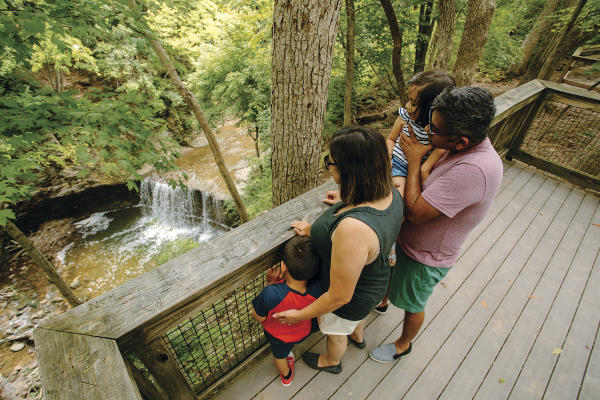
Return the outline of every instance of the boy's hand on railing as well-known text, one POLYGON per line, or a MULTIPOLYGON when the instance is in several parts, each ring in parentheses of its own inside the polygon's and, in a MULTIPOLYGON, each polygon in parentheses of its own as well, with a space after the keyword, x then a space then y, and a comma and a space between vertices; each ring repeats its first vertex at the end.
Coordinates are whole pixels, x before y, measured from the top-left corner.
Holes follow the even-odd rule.
POLYGON ((310 236, 311 226, 311 224, 305 221, 294 221, 290 224, 296 234, 302 236, 310 236))
POLYGON ((335 204, 341 201, 341 197, 339 189, 334 191, 327 191, 326 194, 326 198, 322 201, 325 203, 331 205, 335 204))
POLYGON ((284 272, 282 269, 280 264, 279 264, 275 266, 274 266, 267 270, 266 274, 267 284, 273 284, 280 281, 284 279, 284 272))

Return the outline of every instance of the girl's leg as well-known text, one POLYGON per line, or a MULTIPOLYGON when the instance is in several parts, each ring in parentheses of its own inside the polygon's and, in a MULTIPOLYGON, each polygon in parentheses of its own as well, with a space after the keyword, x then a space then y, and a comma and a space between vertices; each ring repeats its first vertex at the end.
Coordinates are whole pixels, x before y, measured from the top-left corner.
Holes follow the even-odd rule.
POLYGON ((327 349, 327 353, 321 354, 319 355, 318 366, 320 367, 335 366, 340 364, 341 359, 345 352, 347 347, 347 335, 328 335, 326 345, 327 349))
POLYGON ((365 321, 361 320, 356 327, 354 331, 354 332, 349 335, 352 339, 353 340, 359 343, 362 343, 364 339, 364 329, 365 321))
POLYGON ((289 374, 289 369, 286 358, 280 359, 273 357, 273 360, 276 367, 279 372, 285 377, 289 374))

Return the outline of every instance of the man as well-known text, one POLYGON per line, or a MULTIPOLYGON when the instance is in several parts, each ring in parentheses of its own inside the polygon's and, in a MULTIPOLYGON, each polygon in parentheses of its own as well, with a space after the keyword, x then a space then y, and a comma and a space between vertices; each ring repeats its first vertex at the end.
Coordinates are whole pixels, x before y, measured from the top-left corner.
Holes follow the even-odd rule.
POLYGON ((448 150, 422 185, 420 168, 421 160, 430 148, 417 142, 414 136, 402 138, 402 146, 408 162, 408 171, 405 192, 405 220, 397 241, 397 262, 392 271, 389 294, 392 303, 405 311, 402 335, 393 343, 384 344, 373 349, 369 354, 372 359, 379 362, 393 362, 410 353, 412 344, 424 321, 424 310, 426 303, 434 288, 458 259, 461 248, 469 233, 486 215, 499 188, 503 173, 502 162, 487 137, 487 132, 495 113, 495 104, 492 96, 486 89, 475 87, 447 88, 432 103, 427 130, 431 144, 435 148, 448 150))

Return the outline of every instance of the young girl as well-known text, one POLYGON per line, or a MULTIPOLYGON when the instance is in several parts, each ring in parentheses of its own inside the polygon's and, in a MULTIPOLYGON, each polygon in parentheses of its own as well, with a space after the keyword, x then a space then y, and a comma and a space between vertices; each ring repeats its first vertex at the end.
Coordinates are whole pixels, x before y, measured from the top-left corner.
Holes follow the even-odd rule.
MULTIPOLYGON (((444 71, 432 70, 415 75, 408 83, 408 101, 405 107, 399 109, 399 116, 396 120, 387 140, 388 153, 392 161, 392 181, 403 196, 407 172, 407 161, 400 147, 399 140, 401 132, 409 136, 408 126, 410 125, 418 141, 426 145, 430 145, 427 133, 424 128, 428 123, 428 118, 431 104, 437 95, 447 87, 455 86, 454 78, 444 71)), ((422 181, 424 181, 433 167, 446 151, 441 149, 435 149, 429 155, 421 167, 422 175, 422 181)))

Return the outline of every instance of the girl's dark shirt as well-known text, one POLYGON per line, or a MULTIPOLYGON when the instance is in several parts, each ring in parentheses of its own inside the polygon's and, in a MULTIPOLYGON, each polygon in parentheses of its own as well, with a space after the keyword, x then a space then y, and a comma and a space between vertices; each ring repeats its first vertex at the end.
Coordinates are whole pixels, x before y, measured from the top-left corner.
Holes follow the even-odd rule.
POLYGON ((398 235, 403 217, 404 207, 403 199, 394 187, 393 191, 393 199, 389 207, 384 210, 380 210, 367 206, 361 206, 336 214, 345 204, 340 202, 332 206, 319 216, 311 228, 311 236, 313 247, 321 259, 320 278, 322 288, 324 292, 328 290, 330 283, 330 267, 332 246, 331 235, 340 222, 345 218, 351 217, 363 222, 371 228, 379 237, 380 251, 376 260, 363 268, 357 283, 354 293, 350 302, 332 312, 342 318, 355 321, 365 318, 373 308, 377 306, 385 295, 390 275, 390 268, 388 260, 388 255, 398 235))

